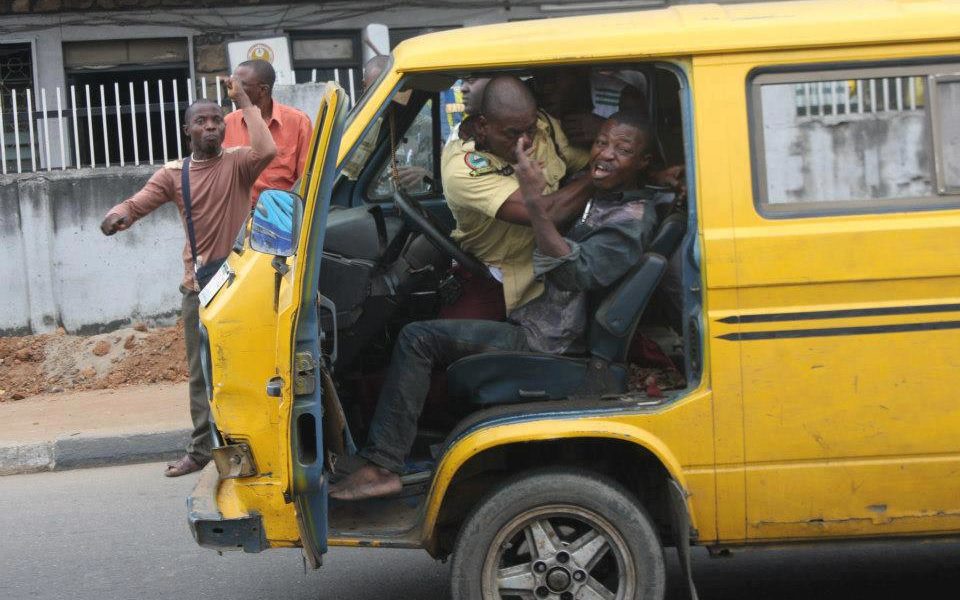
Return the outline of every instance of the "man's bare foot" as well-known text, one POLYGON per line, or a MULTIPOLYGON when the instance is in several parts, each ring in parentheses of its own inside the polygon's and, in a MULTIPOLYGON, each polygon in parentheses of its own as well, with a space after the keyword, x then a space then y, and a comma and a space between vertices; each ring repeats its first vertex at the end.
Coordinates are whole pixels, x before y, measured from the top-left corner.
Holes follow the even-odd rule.
POLYGON ((340 482, 332 486, 329 495, 332 499, 351 501, 388 496, 398 493, 403 489, 399 475, 373 464, 367 464, 356 471, 340 482))

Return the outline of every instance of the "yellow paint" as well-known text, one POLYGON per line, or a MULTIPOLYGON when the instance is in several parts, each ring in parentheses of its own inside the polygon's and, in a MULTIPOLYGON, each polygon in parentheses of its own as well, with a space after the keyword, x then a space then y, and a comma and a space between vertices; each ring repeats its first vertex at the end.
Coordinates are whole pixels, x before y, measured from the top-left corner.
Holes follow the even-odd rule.
MULTIPOLYGON (((749 74, 759 68, 960 56, 960 2, 849 0, 726 6, 698 5, 637 13, 515 23, 438 33, 405 42, 396 49, 391 69, 352 118, 341 141, 338 158, 341 162, 402 78, 415 72, 462 72, 486 68, 651 59, 676 65, 686 75, 692 106, 692 139, 702 264, 704 369, 701 387, 673 404, 622 414, 508 424, 475 431, 461 440, 441 459, 428 499, 420 537, 428 543, 447 491, 459 468, 477 453, 502 444, 585 437, 625 440, 653 453, 690 494, 687 504, 702 543, 735 543, 820 538, 960 532, 960 332, 955 330, 739 341, 719 337, 778 329, 818 329, 960 320, 960 311, 740 324, 719 319, 748 315, 960 303, 960 210, 771 220, 761 217, 754 207, 746 93, 749 74)), ((297 544, 294 509, 283 501, 289 486, 290 369, 295 305, 304 272, 304 230, 299 255, 282 281, 278 312, 273 310, 274 274, 269 258, 248 251, 229 260, 239 276, 203 313, 213 356, 215 418, 225 437, 249 441, 262 476, 222 482, 217 499, 224 516, 260 513, 271 545, 297 544), (280 375, 286 380, 282 398, 267 398, 263 390, 269 378, 280 375)), ((318 204, 316 176, 305 184, 308 214, 318 204)), ((335 544, 376 545, 387 542, 344 538, 335 544)), ((319 128, 315 143, 326 144, 330 129, 319 128)))
MULTIPOLYGON (((217 498, 221 512, 228 518, 254 513, 260 514, 268 540, 275 546, 290 546, 299 542, 293 505, 285 502, 284 495, 290 488, 289 424, 291 405, 291 368, 298 288, 303 275, 296 258, 287 260, 292 269, 281 279, 278 295, 275 280, 276 272, 271 265, 271 257, 251 251, 248 241, 242 254, 231 254, 228 261, 237 274, 201 312, 201 319, 208 333, 213 377, 212 413, 219 430, 228 442, 245 441, 250 445, 260 477, 222 481, 217 498), (284 379, 282 398, 266 396, 267 381, 278 376, 284 379)), ((305 215, 316 209, 322 150, 310 176, 304 176, 301 191, 306 193, 305 215)), ((329 141, 333 111, 326 112, 327 127, 315 130, 310 153, 312 157, 317 144, 324 149, 329 141)), ((318 117, 335 101, 334 88, 326 89, 318 117)), ((307 224, 299 236, 301 256, 310 232, 307 224)))

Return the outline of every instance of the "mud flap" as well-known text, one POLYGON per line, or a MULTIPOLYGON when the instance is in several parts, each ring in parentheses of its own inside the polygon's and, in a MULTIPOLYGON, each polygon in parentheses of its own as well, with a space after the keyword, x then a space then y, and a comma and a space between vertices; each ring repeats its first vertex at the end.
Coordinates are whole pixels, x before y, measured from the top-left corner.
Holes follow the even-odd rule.
POLYGON ((692 573, 690 553, 691 526, 686 503, 686 493, 675 480, 670 479, 669 483, 670 505, 670 512, 675 545, 678 554, 680 570, 685 580, 690 600, 699 600, 692 577, 692 573))

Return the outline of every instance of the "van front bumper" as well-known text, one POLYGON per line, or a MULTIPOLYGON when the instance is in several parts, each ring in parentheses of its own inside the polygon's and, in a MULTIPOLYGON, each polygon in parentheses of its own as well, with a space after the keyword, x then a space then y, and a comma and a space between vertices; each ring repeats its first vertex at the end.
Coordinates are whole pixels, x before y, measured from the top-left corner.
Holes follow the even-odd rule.
POLYGON ((220 479, 215 463, 211 461, 201 472, 199 480, 187 500, 188 520, 191 531, 196 542, 202 547, 223 551, 229 550, 233 551, 240 550, 249 553, 257 553, 268 548, 260 515, 253 514, 237 518, 224 518, 217 505, 217 495, 220 479))

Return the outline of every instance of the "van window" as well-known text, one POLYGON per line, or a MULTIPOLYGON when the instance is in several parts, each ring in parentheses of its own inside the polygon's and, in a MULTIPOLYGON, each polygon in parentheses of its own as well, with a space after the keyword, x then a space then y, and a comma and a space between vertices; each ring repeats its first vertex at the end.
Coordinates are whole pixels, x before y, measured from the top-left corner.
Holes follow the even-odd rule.
POLYGON ((390 201, 398 183, 409 194, 416 196, 431 195, 438 190, 439 174, 435 172, 435 154, 438 143, 434 138, 433 120, 434 104, 433 99, 428 99, 407 130, 402 132, 393 132, 394 137, 391 142, 394 151, 381 166, 367 197, 374 202, 390 201))
POLYGON ((810 216, 838 213, 928 209, 956 205, 960 199, 950 195, 960 190, 960 113, 960 79, 939 79, 939 74, 960 72, 960 64, 906 67, 760 74, 750 80, 750 93, 755 195, 760 213, 769 216, 810 216))
POLYGON ((943 76, 933 78, 932 92, 933 100, 933 135, 936 149, 939 193, 960 194, 960 76, 943 76))

